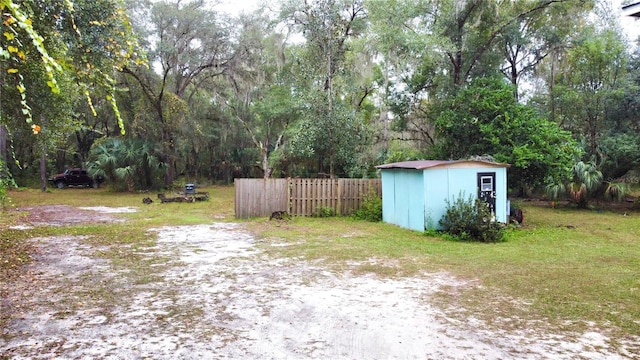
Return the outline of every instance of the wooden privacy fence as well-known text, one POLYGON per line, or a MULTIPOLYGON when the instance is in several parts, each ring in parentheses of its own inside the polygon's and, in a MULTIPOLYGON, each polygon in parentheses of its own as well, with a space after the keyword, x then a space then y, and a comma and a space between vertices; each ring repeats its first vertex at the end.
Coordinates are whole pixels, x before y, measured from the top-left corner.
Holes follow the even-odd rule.
POLYGON ((365 196, 371 189, 381 195, 381 179, 291 179, 235 179, 235 213, 237 218, 263 217, 268 216, 275 211, 287 211, 294 216, 312 216, 330 209, 335 215, 347 215, 360 208, 365 196))

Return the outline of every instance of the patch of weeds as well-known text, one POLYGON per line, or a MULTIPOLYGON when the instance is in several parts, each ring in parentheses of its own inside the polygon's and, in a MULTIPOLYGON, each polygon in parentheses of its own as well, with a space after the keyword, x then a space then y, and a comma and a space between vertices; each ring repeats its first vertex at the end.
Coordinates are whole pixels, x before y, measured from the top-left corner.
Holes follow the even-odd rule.
POLYGON ((400 269, 398 267, 388 266, 377 264, 372 264, 364 264, 360 265, 355 268, 354 273, 359 274, 366 274, 371 273, 383 278, 387 278, 398 277, 400 269))
POLYGON ((162 314, 162 319, 169 321, 173 324, 180 323, 184 325, 189 325, 197 322, 204 317, 205 313, 202 307, 198 304, 193 301, 187 304, 171 305, 165 308, 166 313, 162 314))
POLYGON ((12 205, 12 199, 8 195, 7 189, 11 187, 16 188, 17 186, 14 180, 9 173, 5 170, 5 166, 4 162, 0 159, 0 208, 2 211, 6 211, 8 207, 12 205))
POLYGON ((331 207, 322 206, 317 208, 313 215, 315 217, 326 218, 335 216, 335 212, 333 208, 331 207))
POLYGON ((111 308, 118 307, 123 300, 129 298, 133 290, 121 284, 126 283, 126 279, 111 279, 109 280, 94 281, 86 280, 82 282, 82 287, 73 293, 66 295, 69 297, 68 304, 76 309, 92 307, 111 308), (77 297, 78 301, 71 301, 77 297))
POLYGON ((441 237, 443 236, 443 232, 436 230, 432 228, 427 228, 422 234, 428 237, 441 237))
POLYGON ((144 275, 139 275, 135 278, 134 283, 136 285, 144 285, 154 283, 158 283, 164 281, 164 277, 160 275, 156 274, 148 274, 144 275))
POLYGON ((58 311, 52 314, 52 318, 55 319, 65 319, 71 316, 75 315, 75 311, 73 311, 70 309, 65 309, 61 311, 58 311))
POLYGON ((353 217, 360 220, 364 220, 372 222, 378 222, 382 221, 382 197, 374 189, 370 188, 363 198, 363 202, 360 208, 354 212, 353 217))

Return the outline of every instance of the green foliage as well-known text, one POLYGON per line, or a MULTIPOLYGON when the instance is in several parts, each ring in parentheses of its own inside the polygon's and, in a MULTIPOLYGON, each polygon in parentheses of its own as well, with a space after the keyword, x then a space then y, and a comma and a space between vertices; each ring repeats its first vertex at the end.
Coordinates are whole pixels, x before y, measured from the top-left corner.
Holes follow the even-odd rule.
POLYGON ((435 157, 458 159, 476 155, 492 155, 496 161, 512 164, 509 170, 509 183, 513 188, 535 187, 543 184, 548 177, 566 179, 569 174, 575 158, 579 153, 576 142, 572 138, 569 132, 562 130, 558 125, 538 116, 533 109, 517 102, 513 95, 513 88, 500 79, 490 78, 479 78, 460 90, 456 96, 444 101, 442 105, 442 111, 435 124, 440 143, 434 148, 435 157))
POLYGON ((7 206, 7 203, 10 199, 7 194, 7 190, 6 187, 7 187, 5 179, 0 179, 0 207, 1 205, 3 211, 5 211, 7 206))
POLYGON ((554 179, 549 179, 548 183, 545 187, 545 191, 547 195, 550 199, 554 201, 559 199, 560 197, 566 193, 566 184, 562 182, 556 182, 552 180, 554 179))
POLYGON ((606 182, 606 184, 604 192, 604 196, 607 201, 612 201, 619 202, 623 200, 629 193, 629 188, 625 185, 627 184, 611 182, 606 182))
POLYGON ((291 128, 290 150, 293 155, 300 159, 320 159, 321 171, 341 175, 354 166, 362 152, 362 147, 366 145, 368 129, 362 118, 345 103, 335 101, 330 110, 327 106, 326 94, 315 92, 307 94, 307 100, 310 106, 296 125, 291 128))
POLYGON ((3 211, 5 211, 7 207, 10 203, 12 199, 8 196, 7 189, 9 187, 15 187, 15 183, 8 172, 3 161, 0 159, 0 205, 3 211))
POLYGON ((0 47, 0 59, 10 63, 7 73, 15 75, 16 86, 20 94, 20 102, 22 113, 26 117, 26 121, 30 126, 33 121, 31 109, 28 103, 26 89, 23 82, 23 76, 20 72, 19 65, 27 60, 27 55, 31 51, 27 46, 32 46, 35 51, 34 58, 40 62, 47 75, 46 83, 54 93, 59 93, 59 89, 57 85, 56 76, 59 72, 62 72, 62 66, 50 55, 45 43, 43 36, 36 31, 33 26, 33 22, 26 10, 12 0, 0 0, 0 9, 3 13, 3 30, 2 43, 0 47))
POLYGON ((556 115, 565 128, 569 129, 575 134, 576 138, 584 139, 588 156, 598 156, 597 150, 600 140, 605 130, 617 127, 620 120, 612 118, 616 111, 609 110, 628 106, 623 99, 625 92, 629 90, 626 75, 628 57, 625 44, 621 34, 609 28, 600 28, 592 25, 584 28, 579 37, 568 52, 566 62, 566 69, 560 73, 554 86, 554 96, 557 100, 558 107, 556 115))
POLYGON ((354 216, 356 219, 369 221, 372 222, 377 222, 382 221, 382 199, 380 195, 373 189, 369 189, 367 193, 364 195, 363 202, 360 208, 354 212, 354 216))
POLYGON ((314 217, 318 217, 322 218, 331 217, 335 216, 335 212, 333 208, 331 207, 326 206, 322 206, 317 208, 313 215, 314 217))
POLYGON ((640 136, 633 133, 615 133, 601 137, 598 147, 598 153, 601 154, 602 161, 600 168, 605 179, 616 179, 621 177, 631 170, 640 166, 640 136))
POLYGON ((424 154, 415 147, 408 144, 404 144, 397 142, 392 142, 389 147, 389 149, 386 154, 386 158, 384 159, 384 163, 390 163, 407 161, 424 159, 425 158, 424 154))
POLYGON ((91 176, 102 176, 111 180, 113 185, 117 188, 126 190, 159 188, 162 181, 162 175, 167 164, 159 160, 159 149, 149 142, 137 139, 129 139, 109 138, 99 142, 91 149, 90 160, 87 165, 87 170, 91 176))
POLYGON ((596 191, 600 188, 603 179, 602 174, 593 163, 587 163, 580 161, 573 166, 573 179, 567 186, 568 193, 575 204, 580 208, 586 208, 590 199, 596 195, 596 191))
MULTIPOLYGON (((616 31, 589 26, 591 17, 583 15, 593 1, 516 1, 506 2, 322 0, 313 2, 283 1, 279 20, 269 12, 257 12, 231 18, 207 6, 206 1, 40 0, 0 0, 7 22, 0 40, 3 80, 1 122, 8 126, 17 158, 24 159, 26 171, 11 168, 17 181, 33 180, 40 154, 46 153, 49 170, 84 163, 94 138, 114 136, 118 131, 114 119, 126 120, 129 135, 163 146, 162 158, 169 166, 165 178, 168 186, 175 175, 229 182, 235 177, 280 176, 316 176, 320 171, 337 176, 374 177, 376 164, 429 157, 454 158, 490 154, 498 161, 510 163, 509 186, 530 189, 547 178, 569 180, 576 150, 565 129, 587 144, 592 137, 598 138, 597 160, 605 179, 615 179, 637 164, 638 97, 637 60, 629 61, 616 31), (513 99, 517 90, 487 76, 533 83, 549 122, 513 99), (154 69, 145 65, 133 31, 143 39, 154 69), (30 126, 37 124, 42 128, 34 142, 30 126), (61 68, 41 59, 43 49, 61 68), (35 124, 25 124, 23 110, 28 110, 35 124), (57 86, 58 94, 51 93, 51 85, 57 86), (622 130, 632 135, 618 137, 622 130), (304 42, 290 41, 300 36, 304 42)), ((121 178, 133 172, 122 166, 121 178)))
MULTIPOLYGON (((297 53, 298 59, 294 71, 298 83, 295 87, 306 105, 301 119, 292 130, 291 151, 294 156, 304 161, 315 160, 317 171, 334 175, 343 176, 349 172, 361 172, 357 163, 369 138, 367 124, 364 118, 367 114, 361 106, 370 91, 357 87, 363 93, 358 102, 353 100, 354 84, 367 77, 357 70, 357 66, 362 66, 363 61, 354 61, 353 44, 367 27, 366 12, 362 1, 323 1, 310 2, 288 1, 283 4, 283 15, 293 20, 294 26, 306 39, 306 45, 297 53)), ((363 80, 366 89, 370 87, 369 81, 363 80)))
POLYGON ((602 199, 606 201, 620 201, 629 194, 629 190, 626 184, 609 181, 603 181, 603 174, 594 163, 579 161, 572 168, 572 178, 568 183, 556 182, 550 182, 546 187, 547 194, 552 200, 556 200, 563 194, 568 194, 571 200, 579 208, 587 208, 590 201, 595 198, 602 199))
POLYGON ((505 229, 501 224, 493 220, 487 203, 475 198, 471 195, 465 199, 464 194, 460 192, 460 195, 451 202, 448 198, 447 201, 447 206, 445 214, 439 223, 447 233, 460 240, 475 240, 485 242, 498 242, 504 240, 505 229))
POLYGON ((128 63, 143 61, 140 55, 136 38, 131 30, 122 2, 115 0, 69 0, 54 2, 42 2, 31 0, 21 1, 17 3, 12 0, 0 0, 0 8, 7 17, 4 22, 7 27, 0 41, 0 59, 5 60, 9 65, 10 82, 15 83, 18 90, 22 113, 37 135, 41 127, 40 119, 33 119, 32 108, 34 102, 30 98, 39 98, 29 93, 29 87, 25 86, 24 78, 35 68, 43 73, 42 83, 49 87, 52 93, 65 95, 59 85, 61 78, 69 77, 73 78, 86 95, 89 105, 95 114, 90 96, 90 88, 100 87, 110 92, 111 96, 107 99, 111 104, 119 126, 124 131, 118 108, 113 95, 116 83, 108 74, 128 63), (25 68, 25 64, 31 64, 31 69, 25 68))

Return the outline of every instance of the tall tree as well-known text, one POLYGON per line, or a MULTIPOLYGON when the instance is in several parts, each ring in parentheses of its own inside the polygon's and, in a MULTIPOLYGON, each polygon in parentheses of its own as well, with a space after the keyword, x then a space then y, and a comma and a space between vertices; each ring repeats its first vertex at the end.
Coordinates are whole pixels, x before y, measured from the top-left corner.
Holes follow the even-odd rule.
MULTIPOLYGON (((530 79, 541 62, 550 55, 556 54, 570 43, 580 25, 584 23, 592 4, 588 2, 569 2, 547 7, 529 16, 517 17, 509 24, 505 28, 498 36, 497 43, 504 56, 504 63, 501 70, 505 76, 515 87, 514 95, 518 100, 519 94, 519 85, 522 80, 530 79)), ((522 12, 524 7, 529 6, 528 2, 518 1, 502 4, 502 11, 516 15, 522 12)))
POLYGON ((208 8, 205 0, 196 0, 185 2, 164 0, 152 3, 147 24, 140 24, 140 29, 147 25, 149 29, 147 35, 153 43, 149 45, 148 57, 153 69, 125 67, 124 72, 134 78, 149 103, 153 113, 152 121, 156 123, 160 133, 158 140, 164 148, 163 161, 168 164, 165 182, 167 186, 172 185, 175 175, 176 163, 179 159, 176 152, 177 132, 181 118, 188 115, 176 110, 185 106, 201 87, 212 79, 223 74, 230 65, 234 56, 231 52, 230 31, 225 20, 208 8))
POLYGON ((591 156, 597 155, 599 139, 608 128, 612 105, 620 102, 624 96, 626 84, 627 55, 625 50, 626 46, 619 33, 611 29, 598 29, 591 27, 588 31, 584 31, 582 39, 569 51, 567 59, 568 70, 558 77, 556 87, 556 93, 563 106, 558 118, 562 126, 573 131, 576 136, 585 140, 587 153, 591 156))
MULTIPOLYGON (((519 77, 529 72, 538 60, 534 56, 545 57, 537 48, 541 40, 535 39, 530 43, 525 42, 526 36, 523 32, 530 28, 538 29, 548 16, 561 12, 555 8, 576 7, 578 3, 567 0, 519 0, 515 1, 445 0, 408 2, 394 1, 384 2, 372 1, 368 3, 374 31, 380 45, 382 61, 396 69, 396 83, 392 85, 390 107, 394 114, 395 129, 400 131, 399 137, 416 141, 425 149, 438 143, 434 129, 434 123, 439 114, 439 103, 455 93, 472 79, 485 76, 494 76, 504 70, 508 72, 511 81, 517 84, 519 77), (504 69, 505 60, 512 67, 504 69), (509 54, 506 58, 502 56, 503 50, 509 54)), ((539 34, 543 41, 548 39, 539 34)))
POLYGON ((368 18, 371 24, 367 39, 377 52, 375 56, 380 71, 378 95, 382 99, 379 111, 380 120, 383 130, 382 138, 385 145, 385 149, 389 149, 389 140, 397 140, 406 143, 408 147, 422 149, 434 144, 432 123, 434 115, 429 106, 431 100, 435 98, 439 84, 448 82, 443 70, 449 65, 447 59, 441 55, 442 51, 433 51, 444 47, 439 39, 432 35, 434 29, 429 14, 433 14, 437 4, 429 1, 404 1, 398 0, 382 1, 372 0, 367 2, 368 18))
POLYGON ((302 2, 290 1, 284 5, 283 15, 306 39, 304 59, 301 59, 301 80, 305 80, 309 86, 307 99, 309 110, 306 115, 314 115, 301 120, 304 122, 296 136, 299 145, 306 150, 307 155, 314 154, 318 156, 319 172, 324 172, 324 160, 326 157, 329 167, 329 176, 335 177, 336 165, 339 158, 345 159, 345 140, 359 138, 362 127, 357 124, 362 122, 352 109, 338 104, 342 99, 340 81, 349 82, 344 77, 346 71, 346 56, 350 49, 350 40, 361 35, 366 27, 366 13, 362 1, 338 0, 322 0, 313 2, 306 1, 302 2))
MULTIPOLYGON (((112 74, 118 68, 129 62, 142 61, 137 52, 137 44, 120 0, 99 0, 95 1, 77 0, 38 1, 26 0, 17 3, 10 0, 1 0, 0 7, 3 11, 3 23, 6 27, 0 42, 2 51, 0 69, 12 77, 18 91, 9 104, 1 103, 5 110, 13 104, 21 103, 22 113, 33 132, 41 137, 54 137, 55 129, 71 130, 70 126, 79 124, 74 118, 75 110, 68 104, 76 104, 78 93, 85 97, 92 110, 91 93, 97 88, 107 93, 107 98, 120 128, 124 130, 113 95, 114 89, 112 74), (48 86, 54 96, 47 96, 32 82, 37 80, 48 86), (69 84, 73 80, 76 88, 66 87, 64 92, 60 91, 64 83, 69 84), (27 104, 30 97, 39 98, 37 103, 27 104), (31 90, 26 84, 31 81, 31 90)), ((46 160, 45 154, 51 149, 43 144, 55 144, 55 139, 42 139, 42 163, 46 160)), ((46 167, 42 164, 41 178, 45 178, 46 167)))
POLYGON ((438 27, 442 30, 438 32, 450 41, 450 48, 445 50, 452 66, 451 76, 453 85, 462 85, 473 75, 487 75, 494 71, 496 62, 500 59, 491 52, 499 42, 499 38, 515 28, 527 29, 527 24, 548 20, 549 11, 559 7, 574 6, 583 6, 582 2, 577 2, 570 0, 522 0, 514 1, 508 0, 495 2, 479 0, 455 0, 451 2, 443 2, 441 19, 438 27))
POLYGON ((237 55, 241 61, 236 61, 234 68, 226 74, 229 86, 225 86, 227 90, 220 93, 225 95, 226 112, 232 119, 239 122, 247 133, 260 156, 259 165, 264 178, 269 178, 273 171, 270 155, 278 150, 284 142, 284 137, 289 125, 295 121, 298 115, 296 98, 293 92, 295 86, 292 82, 290 58, 287 59, 284 36, 274 31, 270 20, 254 12, 254 15, 244 15, 239 18, 240 26, 237 55))
POLYGON ((444 101, 442 110, 436 122, 436 127, 440 141, 432 153, 439 158, 461 159, 476 156, 490 155, 497 161, 511 164, 510 175, 510 185, 517 189, 542 185, 549 177, 563 182, 567 177, 579 151, 577 145, 569 132, 561 130, 557 124, 541 117, 531 108, 517 102, 513 96, 513 87, 506 84, 502 79, 481 78, 475 80, 469 85, 462 88, 456 96, 444 101))

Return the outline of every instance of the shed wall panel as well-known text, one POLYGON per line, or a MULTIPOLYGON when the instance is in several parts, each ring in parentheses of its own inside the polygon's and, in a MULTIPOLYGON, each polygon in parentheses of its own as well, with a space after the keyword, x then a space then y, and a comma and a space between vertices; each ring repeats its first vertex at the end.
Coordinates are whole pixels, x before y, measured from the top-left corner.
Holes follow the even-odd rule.
POLYGON ((444 215, 446 210, 446 200, 448 197, 450 190, 449 175, 449 170, 445 168, 443 169, 433 169, 424 171, 425 205, 425 228, 432 229, 441 229, 439 222, 444 215))
POLYGON ((381 172, 382 188, 382 198, 383 218, 383 222, 394 224, 396 224, 395 219, 396 214, 395 207, 395 172, 390 170, 381 172))
POLYGON ((496 220, 503 223, 508 223, 508 218, 507 203, 508 199, 507 188, 507 171, 505 167, 501 169, 496 169, 496 190, 497 188, 496 197, 496 220))
POLYGON ((414 230, 421 232, 425 230, 425 189, 423 186, 423 174, 414 171, 412 172, 408 172, 408 176, 409 182, 404 189, 406 192, 408 207, 408 228, 414 230))
POLYGON ((422 172, 400 169, 382 170, 383 196, 383 221, 389 223, 397 225, 401 227, 419 231, 424 231, 424 192, 422 186, 422 172))

